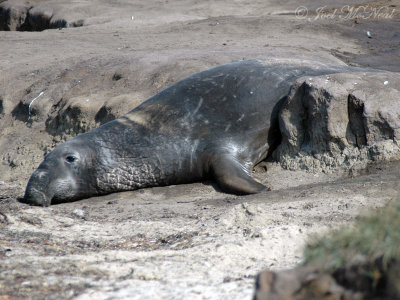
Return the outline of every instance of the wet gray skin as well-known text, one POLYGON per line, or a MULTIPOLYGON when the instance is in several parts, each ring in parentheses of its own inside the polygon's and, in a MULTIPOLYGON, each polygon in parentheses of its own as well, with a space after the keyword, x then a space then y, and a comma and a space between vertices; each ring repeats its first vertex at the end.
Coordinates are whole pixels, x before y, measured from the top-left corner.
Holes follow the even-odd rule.
POLYGON ((55 203, 75 200, 93 196, 148 187, 192 182, 210 178, 216 181, 222 191, 237 194, 250 194, 265 190, 265 186, 252 179, 251 171, 255 164, 265 159, 269 152, 275 148, 280 139, 278 120, 278 112, 296 78, 356 70, 345 66, 336 67, 314 62, 289 62, 251 60, 230 63, 191 76, 175 84, 144 102, 126 115, 89 132, 78 136, 60 145, 47 155, 36 171, 31 176, 26 189, 24 201, 31 204, 45 206, 55 203))

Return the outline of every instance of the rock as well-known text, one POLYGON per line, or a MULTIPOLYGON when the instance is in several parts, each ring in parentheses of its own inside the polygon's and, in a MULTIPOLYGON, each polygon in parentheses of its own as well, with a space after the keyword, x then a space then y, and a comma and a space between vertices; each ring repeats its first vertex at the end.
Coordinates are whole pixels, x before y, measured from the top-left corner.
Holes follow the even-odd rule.
POLYGON ((72 212, 72 214, 75 216, 79 218, 84 218, 85 214, 85 211, 81 209, 76 208, 76 210, 75 208, 72 212))
POLYGON ((283 166, 289 169, 303 169, 328 172, 337 167, 351 168, 356 165, 364 168, 367 161, 384 161, 400 159, 399 139, 400 135, 400 108, 396 102, 400 99, 400 77, 399 73, 381 72, 361 72, 357 73, 345 73, 314 77, 301 78, 294 85, 280 113, 280 128, 282 135, 282 142, 273 155, 283 166))
POLYGON ((372 265, 373 275, 371 272, 371 262, 364 260, 353 260, 348 261, 343 267, 328 272, 322 265, 314 264, 306 264, 293 269, 276 272, 265 270, 257 275, 255 287, 256 287, 253 300, 337 300, 342 299, 346 300, 377 299, 399 299, 399 264, 394 260, 390 261, 385 268, 382 259, 376 259, 372 265))
POLYGON ((362 299, 361 294, 347 290, 337 284, 334 278, 329 275, 320 273, 315 269, 307 267, 299 267, 293 270, 282 271, 277 273, 266 270, 262 272, 257 276, 256 283, 256 291, 253 299, 256 300, 314 300, 355 300, 362 299))

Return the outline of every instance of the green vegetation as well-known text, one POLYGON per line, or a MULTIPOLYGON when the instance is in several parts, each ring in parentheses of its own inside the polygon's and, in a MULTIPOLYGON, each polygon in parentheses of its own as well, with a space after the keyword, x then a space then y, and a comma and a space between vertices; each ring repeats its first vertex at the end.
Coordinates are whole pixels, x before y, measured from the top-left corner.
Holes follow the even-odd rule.
POLYGON ((400 296, 400 197, 392 201, 388 206, 371 215, 359 219, 352 227, 334 231, 322 238, 312 240, 307 247, 305 251, 305 264, 310 265, 316 265, 321 271, 330 273, 336 280, 340 284, 350 289, 366 292, 370 295, 374 295, 400 296))

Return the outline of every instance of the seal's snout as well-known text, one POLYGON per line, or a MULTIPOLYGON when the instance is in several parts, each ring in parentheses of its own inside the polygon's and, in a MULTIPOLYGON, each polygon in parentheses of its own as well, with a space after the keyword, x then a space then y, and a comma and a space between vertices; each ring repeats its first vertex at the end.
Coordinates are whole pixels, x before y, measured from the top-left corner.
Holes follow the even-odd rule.
POLYGON ((49 194, 48 187, 48 179, 49 175, 47 172, 43 171, 36 170, 32 175, 28 183, 25 193, 24 197, 23 202, 34 205, 43 206, 49 206, 51 203, 51 197, 47 194, 49 194))
POLYGON ((35 188, 30 188, 26 190, 23 202, 34 205, 41 206, 49 206, 51 202, 46 196, 43 192, 40 191, 35 188))

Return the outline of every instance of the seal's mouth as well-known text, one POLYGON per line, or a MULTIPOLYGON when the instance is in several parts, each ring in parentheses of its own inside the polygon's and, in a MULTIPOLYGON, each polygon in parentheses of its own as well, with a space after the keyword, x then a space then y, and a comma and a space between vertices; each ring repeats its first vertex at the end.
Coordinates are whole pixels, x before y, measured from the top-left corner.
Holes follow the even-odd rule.
POLYGON ((33 205, 40 206, 50 206, 51 202, 51 198, 41 191, 33 187, 28 187, 22 200, 22 202, 33 205))

